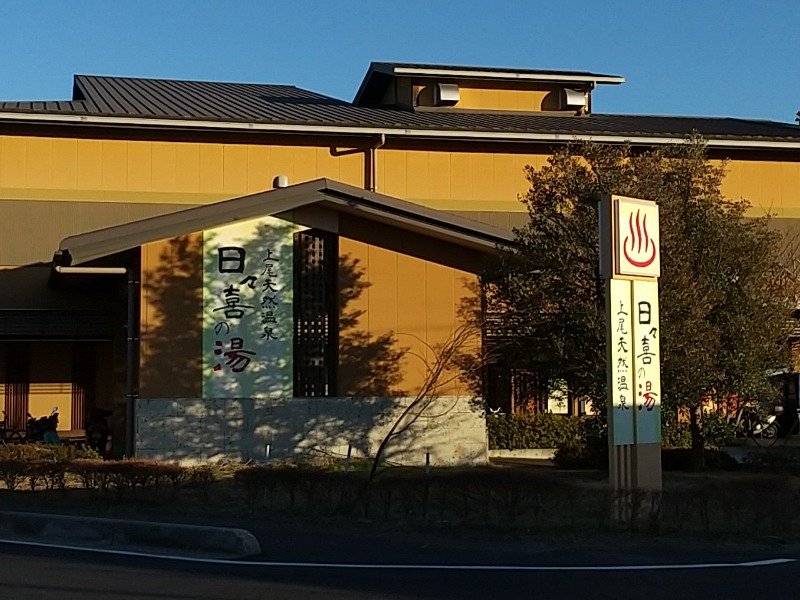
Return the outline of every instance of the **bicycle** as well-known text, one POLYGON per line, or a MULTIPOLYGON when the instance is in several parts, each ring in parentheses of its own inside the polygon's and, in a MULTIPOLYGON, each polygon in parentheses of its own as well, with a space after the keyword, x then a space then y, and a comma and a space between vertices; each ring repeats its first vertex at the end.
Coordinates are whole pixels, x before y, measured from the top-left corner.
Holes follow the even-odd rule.
POLYGON ((738 437, 742 437, 753 440, 756 445, 764 447, 771 447, 778 440, 779 426, 777 420, 778 416, 783 410, 778 406, 773 414, 765 416, 753 407, 743 407, 738 412, 734 425, 738 437))

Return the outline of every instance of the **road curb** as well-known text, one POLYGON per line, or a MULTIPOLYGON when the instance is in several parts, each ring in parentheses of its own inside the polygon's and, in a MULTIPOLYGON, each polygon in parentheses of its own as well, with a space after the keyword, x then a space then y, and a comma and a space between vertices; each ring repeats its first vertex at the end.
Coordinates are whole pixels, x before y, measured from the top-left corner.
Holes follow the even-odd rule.
POLYGON ((244 557, 260 555, 261 549, 255 537, 246 529, 132 520, 127 520, 9 511, 0 511, 0 538, 34 541, 41 543, 85 545, 123 550, 147 550, 174 553, 184 553, 231 557, 244 557))

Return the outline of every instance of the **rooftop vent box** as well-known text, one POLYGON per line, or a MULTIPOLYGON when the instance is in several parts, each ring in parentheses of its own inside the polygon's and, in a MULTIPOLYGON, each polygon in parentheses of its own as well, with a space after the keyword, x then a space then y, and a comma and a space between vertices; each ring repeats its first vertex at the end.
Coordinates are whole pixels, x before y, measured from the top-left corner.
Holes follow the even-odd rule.
POLYGON ((454 106, 459 102, 460 94, 458 85, 453 83, 437 83, 434 87, 434 106, 454 106))
POLYGON ((566 88, 563 88, 561 94, 561 109, 564 110, 570 109, 579 110, 586 107, 587 100, 585 91, 566 88))

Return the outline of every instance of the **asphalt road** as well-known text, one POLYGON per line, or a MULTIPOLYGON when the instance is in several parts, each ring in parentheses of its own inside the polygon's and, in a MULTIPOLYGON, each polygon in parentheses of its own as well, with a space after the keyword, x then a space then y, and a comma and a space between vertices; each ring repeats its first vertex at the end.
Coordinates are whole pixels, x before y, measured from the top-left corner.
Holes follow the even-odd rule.
POLYGON ((451 599, 522 598, 529 599, 614 598, 687 600, 717 598, 732 600, 767 596, 793 598, 800 596, 800 561, 769 563, 776 559, 792 559, 799 553, 792 548, 668 542, 629 542, 622 540, 602 540, 564 544, 511 544, 500 550, 493 541, 469 540, 393 539, 375 535, 361 544, 360 539, 320 534, 321 544, 310 544, 307 535, 300 531, 296 548, 285 538, 286 553, 281 552, 279 538, 252 564, 213 560, 203 562, 114 555, 0 544, 0 598, 19 600, 59 599, 180 600, 226 600, 323 598, 327 599, 394 598, 451 599), (341 566, 320 566, 319 562, 334 563, 341 566), (327 540, 343 545, 331 547, 327 540))

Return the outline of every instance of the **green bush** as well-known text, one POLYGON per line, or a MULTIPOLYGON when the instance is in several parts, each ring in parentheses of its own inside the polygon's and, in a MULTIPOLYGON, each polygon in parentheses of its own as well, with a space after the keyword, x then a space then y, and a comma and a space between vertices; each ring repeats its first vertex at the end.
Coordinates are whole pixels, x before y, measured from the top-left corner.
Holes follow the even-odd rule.
POLYGON ((548 413, 523 413, 510 415, 502 414, 490 414, 487 419, 487 425, 490 449, 504 449, 557 448, 564 445, 578 445, 585 437, 585 417, 578 417, 548 413))

